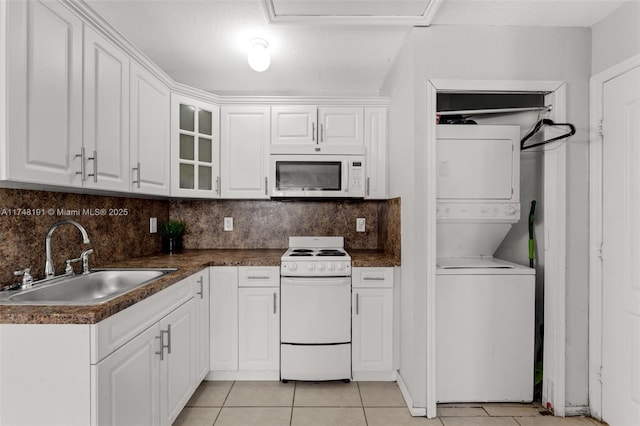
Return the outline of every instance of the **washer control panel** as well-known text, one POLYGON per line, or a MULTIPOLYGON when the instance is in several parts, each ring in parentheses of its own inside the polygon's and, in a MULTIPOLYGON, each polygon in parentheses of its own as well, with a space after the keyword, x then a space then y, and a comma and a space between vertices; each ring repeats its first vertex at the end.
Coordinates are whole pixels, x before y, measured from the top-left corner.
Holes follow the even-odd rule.
POLYGON ((471 220, 488 221, 503 221, 516 222, 520 220, 520 203, 489 203, 485 202, 481 203, 471 203, 437 202, 436 215, 438 221, 467 221, 471 220))

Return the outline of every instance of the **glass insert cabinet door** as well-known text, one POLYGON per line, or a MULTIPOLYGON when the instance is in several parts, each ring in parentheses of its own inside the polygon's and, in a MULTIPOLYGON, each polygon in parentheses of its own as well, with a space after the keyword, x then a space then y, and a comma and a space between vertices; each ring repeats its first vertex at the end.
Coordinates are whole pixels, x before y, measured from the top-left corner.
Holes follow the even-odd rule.
POLYGON ((172 95, 172 194, 188 195, 194 197, 215 198, 220 196, 219 159, 219 107, 178 95, 172 95))

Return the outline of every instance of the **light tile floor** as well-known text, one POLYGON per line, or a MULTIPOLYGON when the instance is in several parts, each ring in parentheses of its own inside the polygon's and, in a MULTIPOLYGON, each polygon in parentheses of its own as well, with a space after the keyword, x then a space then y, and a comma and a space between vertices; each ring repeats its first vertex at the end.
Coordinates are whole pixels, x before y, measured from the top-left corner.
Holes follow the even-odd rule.
POLYGON ((560 418, 542 414, 545 410, 538 404, 444 404, 438 406, 438 418, 411 417, 397 385, 393 382, 325 382, 321 383, 301 382, 284 383, 273 381, 260 382, 238 381, 202 382, 175 422, 175 426, 281 426, 326 426, 411 426, 415 425, 434 426, 585 426, 605 425, 595 420, 584 417, 560 418))

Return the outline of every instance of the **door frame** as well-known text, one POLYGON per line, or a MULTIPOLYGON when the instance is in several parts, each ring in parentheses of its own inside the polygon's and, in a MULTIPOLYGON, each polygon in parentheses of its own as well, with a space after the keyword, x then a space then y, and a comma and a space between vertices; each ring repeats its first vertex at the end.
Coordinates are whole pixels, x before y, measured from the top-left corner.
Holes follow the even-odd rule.
MULTIPOLYGON (((550 145, 544 156, 544 180, 553 184, 544 185, 544 210, 545 226, 544 319, 545 323, 544 354, 543 401, 551 403, 556 416, 565 416, 565 387, 566 279, 566 143, 559 141, 550 145)), ((561 81, 479 80, 428 79, 426 86, 427 109, 426 114, 426 148, 423 163, 427 166, 426 234, 434 236, 436 232, 436 98, 438 92, 455 91, 461 92, 502 91, 525 92, 546 92, 545 101, 552 104, 551 118, 558 122, 566 122, 566 83, 561 81)), ((436 269, 436 238, 429 238, 427 242, 426 276, 427 280, 426 381, 426 405, 427 417, 431 418, 436 416, 436 269)))
POLYGON ((589 145, 589 273, 589 398, 590 414, 597 419, 602 419, 602 384, 601 380, 602 358, 602 312, 603 308, 602 253, 603 229, 602 198, 603 176, 602 172, 603 148, 602 122, 603 118, 603 87, 604 83, 640 66, 640 55, 636 55, 595 75, 590 78, 590 122, 589 145))

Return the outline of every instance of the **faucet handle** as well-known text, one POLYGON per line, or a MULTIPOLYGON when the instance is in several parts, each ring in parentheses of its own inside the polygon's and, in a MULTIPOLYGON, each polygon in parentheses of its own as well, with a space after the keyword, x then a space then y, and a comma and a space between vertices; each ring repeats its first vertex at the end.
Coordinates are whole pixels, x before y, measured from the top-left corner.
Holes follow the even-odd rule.
POLYGON ((76 259, 72 259, 66 260, 65 273, 65 274, 72 275, 76 273, 71 265, 73 263, 78 262, 82 260, 82 258, 74 258, 76 259))
POLYGON ((81 257, 83 265, 83 275, 89 274, 89 268, 88 257, 89 255, 94 253, 94 249, 87 249, 81 253, 81 257))
POLYGON ((33 282, 33 278, 30 272, 31 272, 31 268, 25 268, 27 269, 16 271, 14 271, 14 276, 22 276, 21 283, 22 288, 30 288, 33 282))

